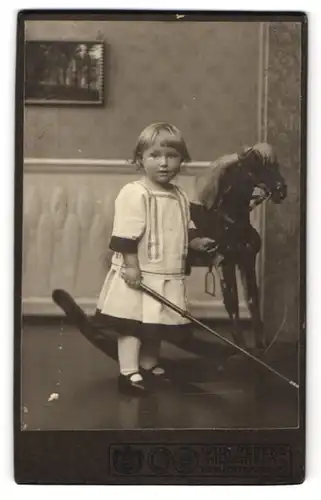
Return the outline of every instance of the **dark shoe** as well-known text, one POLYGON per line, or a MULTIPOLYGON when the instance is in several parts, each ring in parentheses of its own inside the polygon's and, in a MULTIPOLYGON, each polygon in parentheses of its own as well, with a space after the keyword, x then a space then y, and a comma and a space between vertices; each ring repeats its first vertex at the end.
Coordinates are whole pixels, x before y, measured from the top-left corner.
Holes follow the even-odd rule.
POLYGON ((132 380, 133 375, 139 374, 139 372, 136 372, 129 375, 120 375, 118 379, 118 388, 119 392, 126 395, 135 396, 144 396, 148 394, 148 389, 146 383, 144 379, 136 382, 132 380))
POLYGON ((153 371, 158 368, 164 369, 160 365, 156 365, 151 369, 147 370, 143 369, 141 369, 143 373, 144 377, 147 383, 154 385, 156 384, 162 386, 170 384, 171 380, 166 372, 158 374, 153 371))

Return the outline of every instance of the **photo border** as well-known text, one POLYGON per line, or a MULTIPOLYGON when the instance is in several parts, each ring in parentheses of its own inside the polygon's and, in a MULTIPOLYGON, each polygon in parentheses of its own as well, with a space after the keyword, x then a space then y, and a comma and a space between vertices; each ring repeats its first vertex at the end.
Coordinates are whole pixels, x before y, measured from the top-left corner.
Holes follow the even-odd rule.
POLYGON ((175 11, 41 10, 25 10, 18 13, 16 72, 15 198, 14 299, 14 449, 15 481, 20 484, 235 484, 301 484, 305 477, 306 331, 306 194, 307 160, 307 16, 301 12, 211 12, 181 11, 179 20, 175 11), (24 104, 23 96, 24 78, 24 22, 32 20, 67 20, 136 20, 147 21, 154 20, 178 22, 198 21, 202 22, 215 21, 292 21, 302 23, 302 74, 301 151, 300 248, 300 357, 299 361, 300 383, 299 396, 300 400, 299 425, 298 429, 248 430, 166 430, 32 431, 21 431, 21 349, 22 315, 21 307, 23 174, 23 126, 24 104), (153 467, 151 457, 160 447, 170 463, 177 450, 183 448, 189 458, 180 462, 191 464, 194 456, 198 464, 206 446, 211 446, 213 451, 223 449, 223 453, 244 446, 249 450, 257 448, 261 451, 272 446, 277 461, 286 466, 286 474, 276 474, 272 461, 269 466, 271 473, 260 475, 253 461, 253 474, 249 476, 229 474, 227 468, 223 475, 201 473, 198 466, 183 469, 174 465, 168 474, 153 467))

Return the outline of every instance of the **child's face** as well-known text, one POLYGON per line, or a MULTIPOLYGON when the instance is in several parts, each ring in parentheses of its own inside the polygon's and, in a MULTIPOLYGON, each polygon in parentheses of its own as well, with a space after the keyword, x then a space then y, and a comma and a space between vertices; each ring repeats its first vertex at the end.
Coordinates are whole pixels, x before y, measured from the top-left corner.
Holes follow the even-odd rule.
POLYGON ((142 158, 142 165, 148 178, 152 181, 165 187, 179 172, 182 159, 180 153, 174 148, 170 146, 164 146, 159 142, 157 142, 148 149, 144 151, 142 158))

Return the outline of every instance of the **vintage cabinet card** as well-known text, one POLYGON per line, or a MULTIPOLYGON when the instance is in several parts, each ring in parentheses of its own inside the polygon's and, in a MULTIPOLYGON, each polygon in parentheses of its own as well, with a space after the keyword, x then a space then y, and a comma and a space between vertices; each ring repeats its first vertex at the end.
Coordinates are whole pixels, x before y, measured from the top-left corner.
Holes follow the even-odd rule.
POLYGON ((307 20, 303 13, 128 12, 127 11, 22 11, 18 16, 16 103, 15 335, 15 478, 18 483, 75 484, 287 484, 303 482, 305 471, 305 268, 307 20))

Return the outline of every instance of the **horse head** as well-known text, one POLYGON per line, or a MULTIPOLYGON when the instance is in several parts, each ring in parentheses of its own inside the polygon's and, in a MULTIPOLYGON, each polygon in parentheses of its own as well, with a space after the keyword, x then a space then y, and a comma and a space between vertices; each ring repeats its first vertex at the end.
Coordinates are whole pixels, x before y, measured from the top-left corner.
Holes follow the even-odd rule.
POLYGON ((253 182, 254 186, 261 188, 264 192, 267 198, 279 205, 287 196, 287 185, 280 171, 279 163, 273 148, 268 144, 264 143, 260 143, 246 149, 241 157, 241 160, 253 182))

